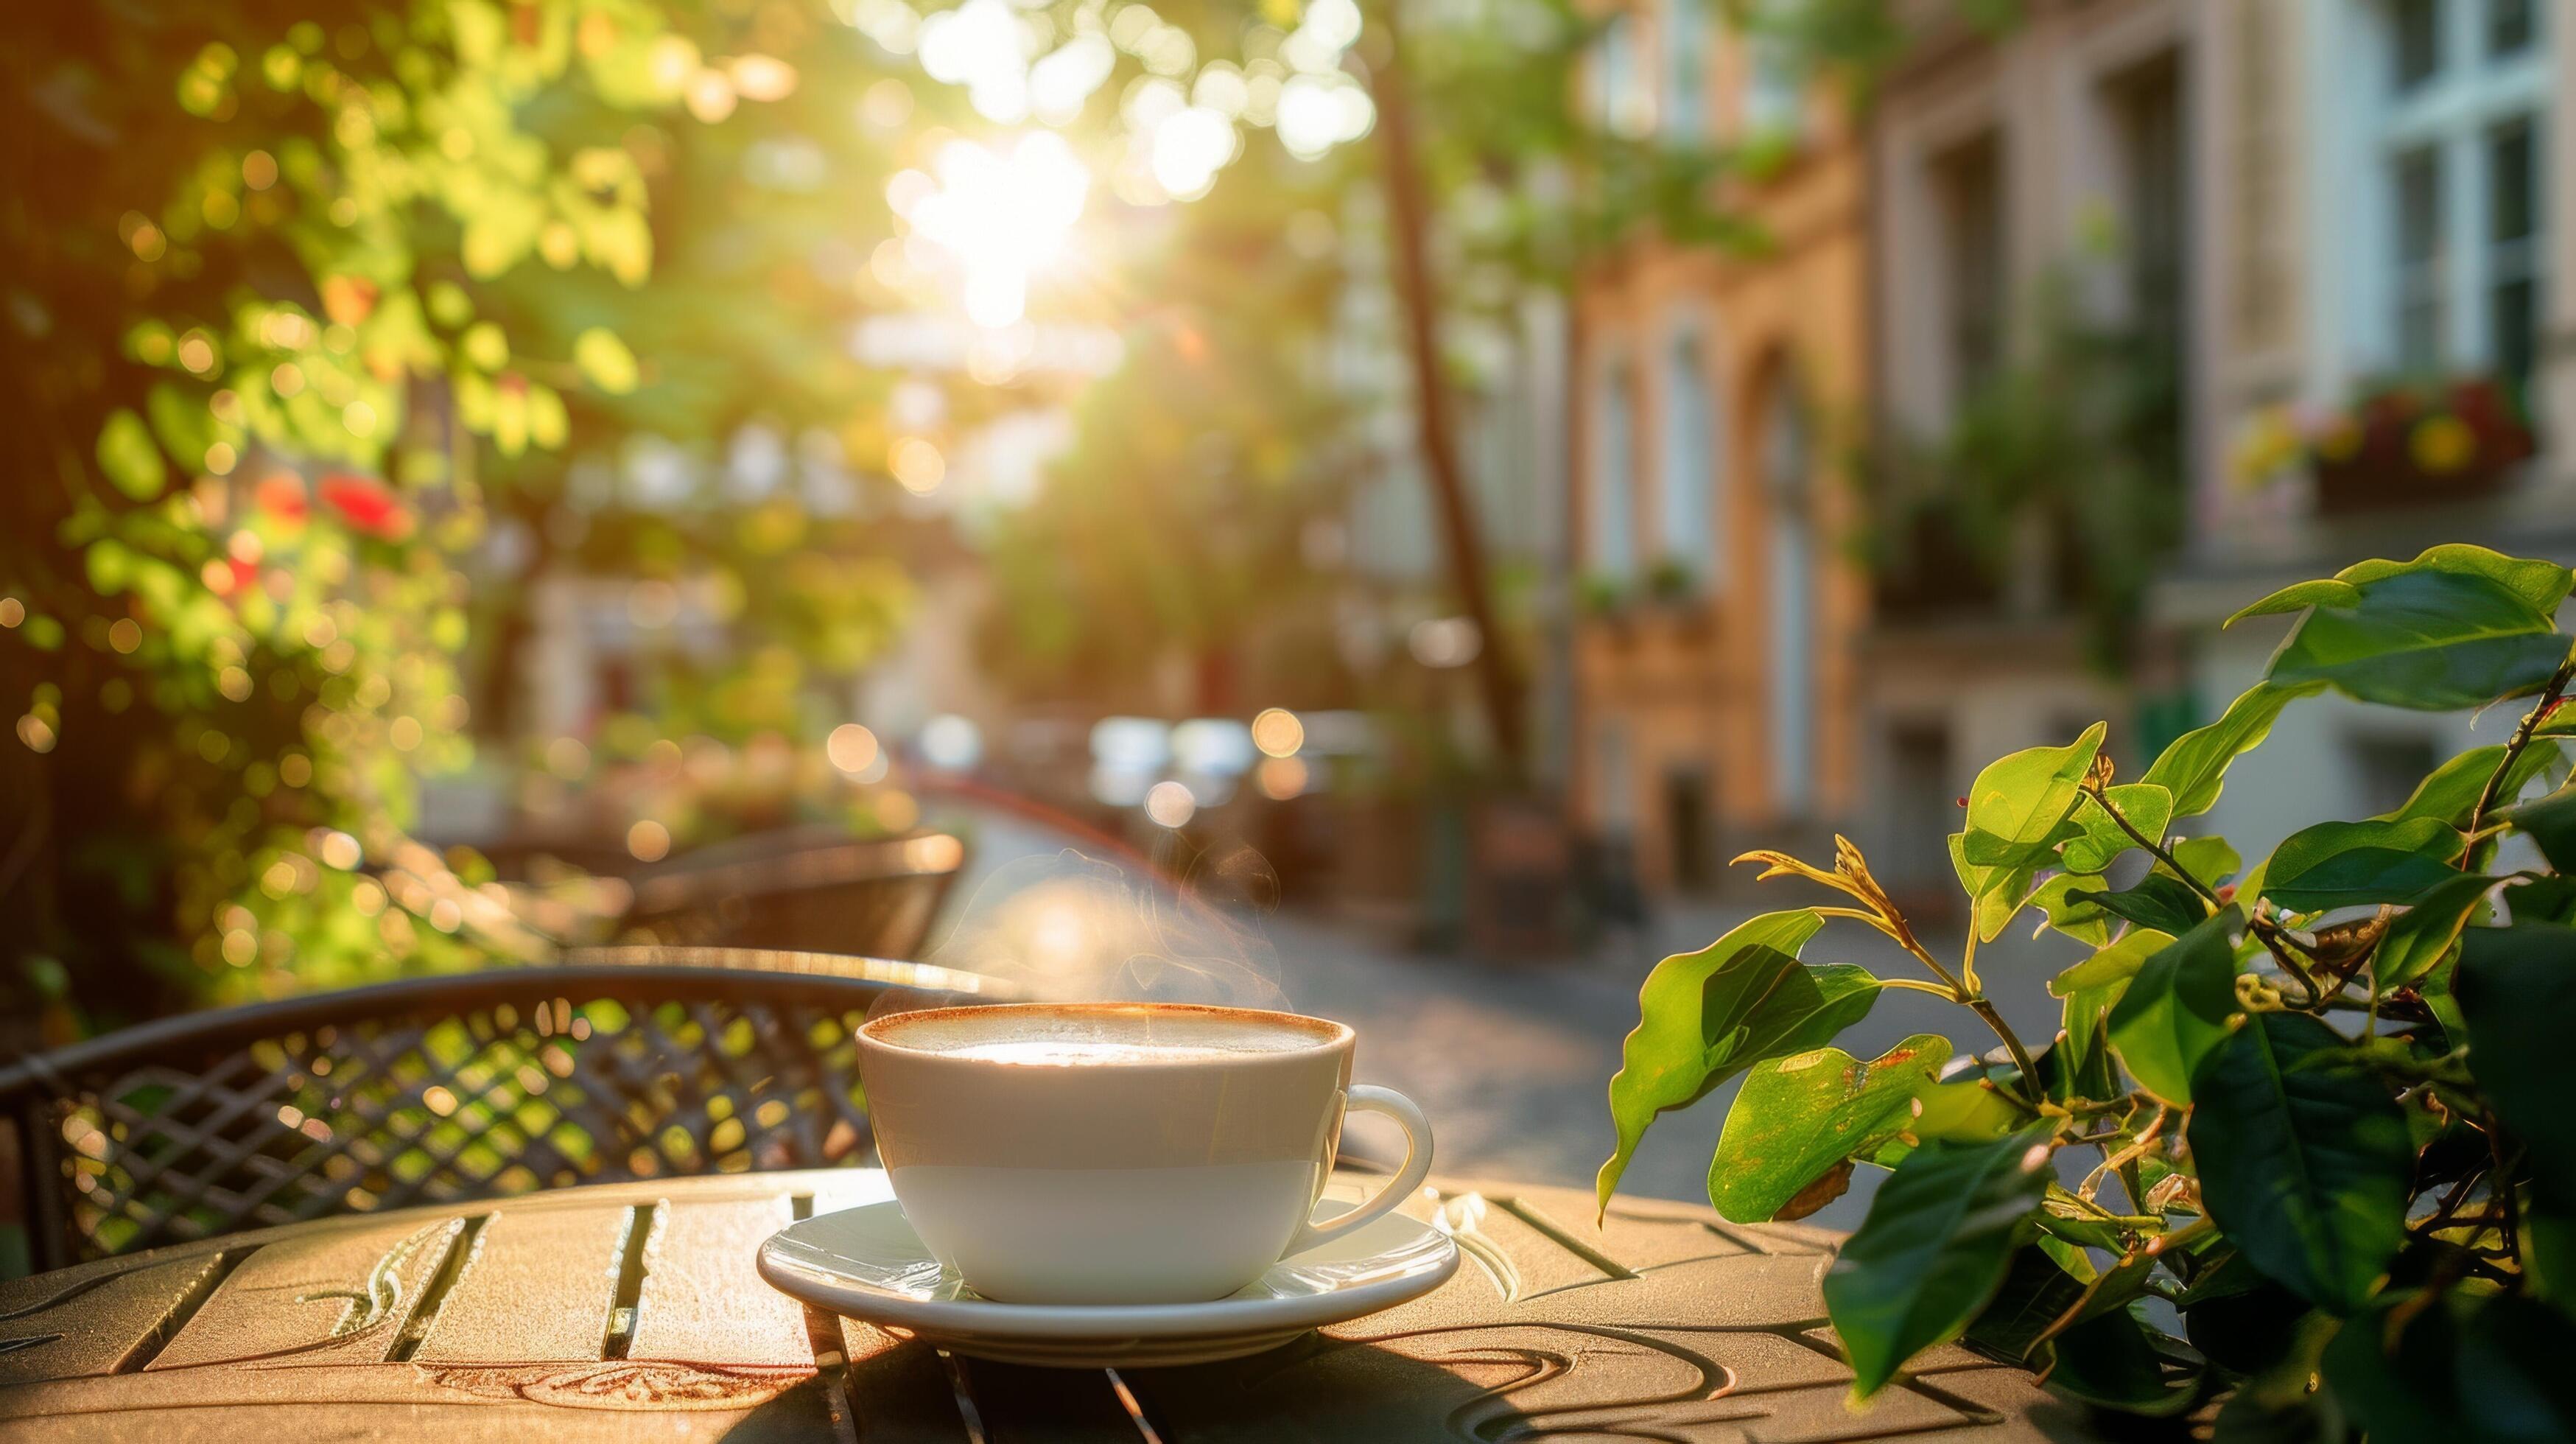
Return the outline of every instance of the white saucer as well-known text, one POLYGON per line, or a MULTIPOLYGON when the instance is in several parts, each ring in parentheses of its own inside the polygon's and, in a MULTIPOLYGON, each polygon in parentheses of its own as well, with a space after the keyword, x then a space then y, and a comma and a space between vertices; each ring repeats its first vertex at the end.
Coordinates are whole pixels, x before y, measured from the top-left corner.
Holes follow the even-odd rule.
MULTIPOLYGON (((1449 1235, 1399 1212, 1373 1221, 1344 1239, 1283 1260, 1234 1296, 1202 1303, 1139 1305, 1034 1305, 994 1302, 975 1295, 930 1253, 896 1203, 889 1200, 802 1220, 769 1237, 758 1253, 758 1271, 769 1283, 801 1301, 965 1355, 1005 1362, 1074 1368, 1151 1367, 1229 1359, 1278 1347, 1315 1328, 1381 1311, 1428 1293, 1455 1273, 1459 1254, 1449 1235)), ((1345 1211, 1349 1203, 1329 1199, 1316 1209, 1319 1222, 1345 1211)))

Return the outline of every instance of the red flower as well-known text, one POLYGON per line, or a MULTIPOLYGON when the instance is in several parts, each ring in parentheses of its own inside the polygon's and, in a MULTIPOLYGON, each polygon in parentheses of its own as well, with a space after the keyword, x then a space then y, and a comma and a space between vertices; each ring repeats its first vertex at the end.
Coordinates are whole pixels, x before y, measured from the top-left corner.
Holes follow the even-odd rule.
POLYGON ((268 475, 258 482, 255 491, 256 504, 264 511, 282 521, 291 524, 299 524, 306 520, 309 509, 306 488, 300 476, 290 472, 279 472, 268 475))
POLYGON ((322 500, 338 510, 353 528, 365 534, 387 541, 400 540, 410 533, 414 517, 397 496, 379 480, 348 473, 328 473, 321 478, 317 490, 322 500))

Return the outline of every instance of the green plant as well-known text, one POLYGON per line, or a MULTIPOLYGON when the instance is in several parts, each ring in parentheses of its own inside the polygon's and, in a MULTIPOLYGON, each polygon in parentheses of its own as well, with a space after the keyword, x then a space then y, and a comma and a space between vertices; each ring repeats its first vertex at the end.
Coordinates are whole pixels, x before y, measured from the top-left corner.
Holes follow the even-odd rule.
POLYGON ((2553 616, 2576 578, 2556 564, 2443 545, 2409 562, 2369 561, 2264 598, 2237 615, 2300 614, 2264 677, 2216 722, 2174 740, 2135 783, 2115 780, 2098 723, 2069 745, 2013 753, 1981 772, 1950 848, 1973 920, 1955 964, 1925 945, 1845 841, 1828 871, 1770 851, 1743 858, 1838 891, 1851 903, 1769 913, 1652 970, 1610 1099, 1619 1145, 1598 1179, 1604 1206, 1652 1118, 1744 1076, 1710 1166, 1711 1201, 1738 1222, 1802 1216, 1842 1193, 1857 1165, 1892 1168, 1822 1286, 1860 1396, 1877 1392, 1921 1351, 1948 1340, 2039 1371, 2064 1395, 2133 1414, 2179 1415, 2218 1397, 2220 1438, 2563 1438, 2576 1421, 2559 1362, 2576 1338, 2576 1119, 2562 1064, 2576 1020, 2576 785, 2519 800, 2558 768, 2572 718, 2558 707, 2576 668, 2553 616), (2508 739, 2451 758, 2393 813, 2301 829, 2249 870, 2221 838, 2175 836, 2217 801, 2231 762, 2263 741, 2285 704, 2329 688, 2367 702, 2438 711, 2537 697, 2508 739), (2027 907, 2088 952, 2051 979, 2064 1029, 2033 1050, 1989 1002, 1976 953, 2027 907), (1829 1046, 1889 988, 1926 992, 1965 1006, 2003 1045, 1993 1059, 1950 1066, 1951 1040, 1920 1034, 1871 1060, 1829 1046), (1928 981, 1801 957, 1832 920, 1876 928, 1922 965, 1928 981), (2528 839, 2545 865, 2513 870, 2497 862, 2506 834, 2528 839))

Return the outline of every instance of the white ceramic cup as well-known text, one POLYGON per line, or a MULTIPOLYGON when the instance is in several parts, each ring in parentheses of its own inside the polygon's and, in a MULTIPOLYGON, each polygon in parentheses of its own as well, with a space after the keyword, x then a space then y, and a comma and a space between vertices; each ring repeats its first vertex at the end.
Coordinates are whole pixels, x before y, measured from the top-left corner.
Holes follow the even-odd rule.
POLYGON ((906 1215, 928 1248, 980 1295, 1002 1302, 1131 1304, 1212 1300, 1242 1289, 1282 1257, 1314 1248, 1390 1211, 1421 1185, 1430 1168, 1432 1133, 1417 1106, 1395 1091, 1349 1083, 1356 1035, 1342 1024, 1286 1013, 1162 1004, 1025 1004, 940 1009, 880 1016, 858 1032, 859 1065, 879 1151, 906 1215), (1362 1206, 1318 1225, 1310 1219, 1332 1169, 1346 1110, 1378 1111, 1399 1121, 1408 1136, 1407 1158, 1394 1177, 1362 1206))

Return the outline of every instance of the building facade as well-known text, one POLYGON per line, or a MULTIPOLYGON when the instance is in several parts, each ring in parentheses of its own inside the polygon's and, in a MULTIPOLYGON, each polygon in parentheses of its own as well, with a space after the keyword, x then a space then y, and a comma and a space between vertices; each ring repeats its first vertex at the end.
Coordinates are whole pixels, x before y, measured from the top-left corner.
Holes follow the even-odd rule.
POLYGON ((1680 146, 1753 144, 1775 159, 1762 176, 1734 178, 1710 202, 1751 225, 1752 245, 1686 244, 1641 231, 1592 264, 1574 290, 1568 521, 1577 604, 1569 657, 1572 723, 1567 788, 1575 827, 1618 850, 1652 893, 1715 885, 1730 854, 1753 840, 1803 836, 1857 804, 1854 638, 1863 620, 1867 591, 1841 540, 1854 520, 1840 465, 1867 398, 1865 166, 1853 123, 1843 107, 1809 90, 1765 44, 1712 21, 1716 9, 1680 0, 1650 0, 1610 16, 1594 63, 1593 98, 1611 129, 1680 146))
POLYGON ((2192 0, 2101 0, 2033 6, 2005 33, 1928 23, 1883 88, 1871 117, 1874 444, 1880 456, 1929 456, 1922 514, 1896 522, 1873 587, 1871 624, 1860 648, 1863 775, 1871 803, 1854 825, 1885 881, 1928 898, 1954 894, 1943 838, 1958 827, 1958 802, 1985 761, 2022 747, 2067 741, 2096 719, 2110 721, 2113 755, 2135 769, 2179 726, 2172 647, 2088 573, 2156 564, 2183 532, 2201 401, 2192 354, 2206 328, 2199 141, 2208 86, 2202 30, 2219 7, 2192 0), (2051 411, 2088 407, 2103 397, 2156 398, 2090 430, 2051 411), (2007 515, 1955 509, 1978 488, 2023 500, 2007 515), (1976 543, 2003 557, 1976 563, 1976 543))
MULTIPOLYGON (((2209 420, 2200 437, 2191 546, 2157 593, 2157 622, 2185 637, 2194 694, 2212 711, 2258 677, 2287 624, 2275 617, 2220 630, 2231 609, 2279 584, 2453 540, 2576 562, 2576 369, 2565 357, 2576 315, 2576 110, 2559 99, 2576 71, 2576 11, 2544 0, 2234 0, 2209 10, 2211 120, 2203 197, 2214 216, 2207 367, 2209 420)), ((2300 702, 2282 716, 2258 769, 2239 769, 2211 820, 2250 855, 2307 822, 2388 810, 2440 759, 2508 732, 2521 709, 2498 705, 2476 719, 2375 709, 2329 697, 2300 702)))

